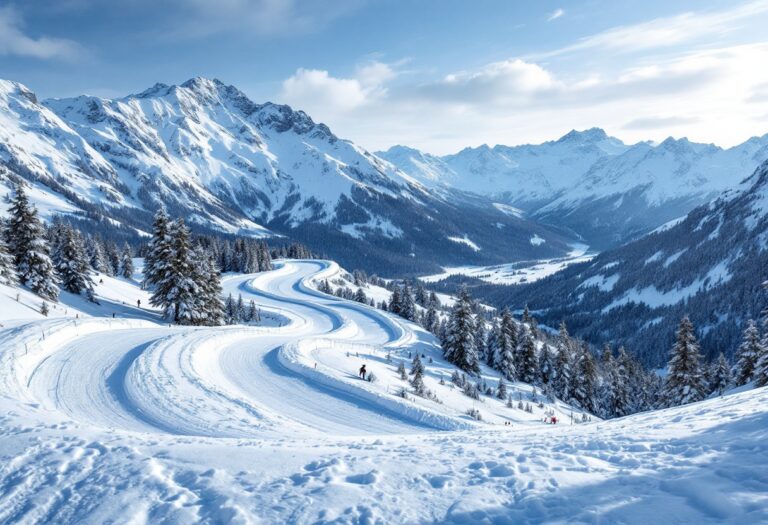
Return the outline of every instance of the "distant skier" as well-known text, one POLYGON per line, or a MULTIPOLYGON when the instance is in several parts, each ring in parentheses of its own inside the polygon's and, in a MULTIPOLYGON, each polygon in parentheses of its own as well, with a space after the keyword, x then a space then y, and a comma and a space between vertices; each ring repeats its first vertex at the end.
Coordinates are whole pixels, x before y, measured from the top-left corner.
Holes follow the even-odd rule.
POLYGON ((552 416, 551 421, 552 424, 556 424, 557 422, 557 418, 556 416, 552 416))
POLYGON ((139 298, 137 301, 137 306, 140 310, 141 306, 141 301, 139 298))
POLYGON ((361 379, 365 379, 366 375, 366 366, 367 365, 363 364, 360 369, 359 372, 359 376, 361 379))

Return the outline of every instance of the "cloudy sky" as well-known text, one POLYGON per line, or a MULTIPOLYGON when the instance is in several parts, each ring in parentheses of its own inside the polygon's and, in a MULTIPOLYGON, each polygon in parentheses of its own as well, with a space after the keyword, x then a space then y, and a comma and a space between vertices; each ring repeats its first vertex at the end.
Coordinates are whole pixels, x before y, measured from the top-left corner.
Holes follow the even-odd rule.
POLYGON ((20 81, 45 98, 87 93, 111 98, 138 92, 158 82, 179 83, 193 76, 215 77, 240 88, 254 100, 288 103, 327 124, 338 134, 373 150, 404 143, 440 155, 468 146, 538 142, 559 137, 569 130, 599 126, 625 141, 662 140, 669 135, 728 146, 768 132, 768 0, 738 1, 676 0, 574 0, 569 2, 494 0, 19 0, 0 0, 0 77, 20 81))

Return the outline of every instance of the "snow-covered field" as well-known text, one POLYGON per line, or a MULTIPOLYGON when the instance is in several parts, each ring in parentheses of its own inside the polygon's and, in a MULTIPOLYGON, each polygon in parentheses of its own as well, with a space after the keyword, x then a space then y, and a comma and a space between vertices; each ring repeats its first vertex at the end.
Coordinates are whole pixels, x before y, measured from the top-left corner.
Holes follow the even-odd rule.
MULTIPOLYGON (((489 523, 596 522, 755 523, 768 520, 768 409, 768 389, 753 390, 678 408, 609 421, 570 425, 570 409, 559 403, 528 413, 491 398, 474 402, 449 385, 450 368, 441 358, 432 336, 414 325, 366 306, 324 295, 310 286, 311 282, 341 273, 337 265, 321 261, 284 261, 272 273, 227 276, 223 291, 254 301, 281 326, 235 326, 216 328, 182 328, 165 326, 146 305, 147 295, 129 281, 105 277, 97 290, 102 306, 89 305, 67 295, 47 319, 36 313, 40 301, 30 294, 3 287, 0 297, 0 523, 489 523), (405 385, 394 370, 411 353, 425 354, 426 384, 439 401, 410 396, 409 401, 393 395, 405 385), (377 377, 373 383, 356 379, 357 368, 364 362, 377 377), (542 424, 543 410, 556 410, 562 423, 542 424), (464 414, 476 407, 484 417, 479 423, 464 414)), ((514 383, 509 389, 527 401, 531 387, 514 383)), ((492 371, 484 370, 485 379, 494 387, 492 371)))
MULTIPOLYGON (((523 261, 507 264, 488 266, 467 266, 447 267, 440 273, 419 278, 424 282, 431 283, 436 282, 454 275, 462 275, 479 279, 494 284, 517 284, 534 282, 557 272, 572 264, 589 261, 593 258, 594 254, 588 252, 588 246, 580 244, 573 246, 573 250, 567 257, 532 261, 523 261)), ((530 240, 539 244, 540 238, 536 237, 530 240)))

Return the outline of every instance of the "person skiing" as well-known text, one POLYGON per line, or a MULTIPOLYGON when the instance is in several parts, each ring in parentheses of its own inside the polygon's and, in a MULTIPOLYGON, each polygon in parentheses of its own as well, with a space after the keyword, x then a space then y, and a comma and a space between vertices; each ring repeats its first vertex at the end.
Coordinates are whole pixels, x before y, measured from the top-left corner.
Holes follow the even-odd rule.
POLYGON ((363 364, 360 369, 359 372, 359 376, 361 379, 365 379, 366 375, 366 366, 367 365, 363 364))
POLYGON ((556 424, 557 422, 557 418, 556 416, 552 416, 551 420, 552 424, 556 424))
POLYGON ((140 308, 141 308, 141 301, 139 298, 137 301, 137 307, 140 308))

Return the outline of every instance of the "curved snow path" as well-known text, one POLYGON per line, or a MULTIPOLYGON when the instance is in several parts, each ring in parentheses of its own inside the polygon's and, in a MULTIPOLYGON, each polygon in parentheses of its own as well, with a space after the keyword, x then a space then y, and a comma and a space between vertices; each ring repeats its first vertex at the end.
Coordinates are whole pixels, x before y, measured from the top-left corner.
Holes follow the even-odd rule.
MULTIPOLYGON (((241 294, 246 302, 252 299, 263 309, 284 317, 288 322, 282 327, 161 328, 127 328, 101 331, 75 338, 51 351, 34 366, 27 382, 30 395, 46 409, 59 411, 77 421, 105 428, 117 428, 142 432, 218 437, 273 437, 320 433, 346 435, 425 432, 442 426, 416 414, 404 412, 340 382, 316 380, 315 376, 285 365, 279 354, 284 346, 319 338, 350 344, 403 347, 417 341, 409 328, 375 309, 327 296, 306 286, 306 280, 339 272, 336 264, 322 261, 289 261, 264 274, 226 277, 223 293, 241 294)), ((345 352, 315 345, 312 358, 322 360, 326 351, 345 352)))

